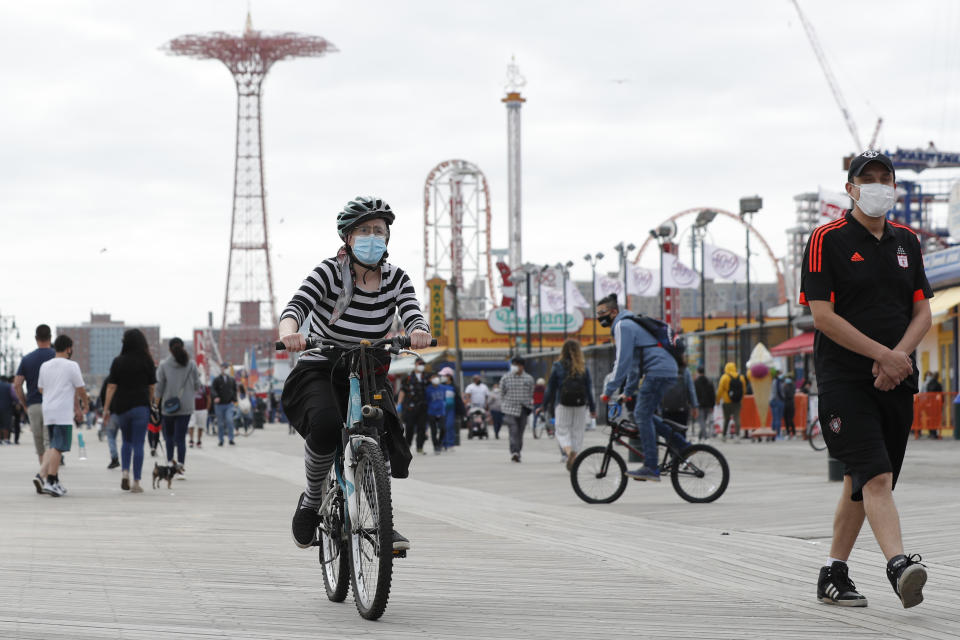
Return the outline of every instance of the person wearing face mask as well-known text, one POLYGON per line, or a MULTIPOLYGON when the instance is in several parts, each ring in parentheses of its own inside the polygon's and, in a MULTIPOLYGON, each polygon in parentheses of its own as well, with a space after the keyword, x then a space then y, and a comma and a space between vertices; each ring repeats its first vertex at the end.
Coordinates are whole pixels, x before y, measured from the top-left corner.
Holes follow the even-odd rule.
POLYGON ((425 362, 419 358, 415 362, 414 371, 403 381, 398 397, 398 407, 403 419, 407 446, 411 446, 416 435, 416 448, 418 453, 424 453, 423 447, 426 440, 426 429, 428 418, 427 409, 426 390, 429 383, 425 373, 425 362))
POLYGON ((523 442, 523 435, 528 417, 533 410, 533 395, 535 383, 534 378, 524 371, 525 361, 521 356, 515 356, 511 361, 510 371, 500 379, 501 399, 501 408, 503 415, 503 422, 508 427, 509 433, 511 460, 517 463, 521 462, 521 453, 523 442))
POLYGON ((840 218, 812 231, 802 262, 800 304, 809 305, 816 328, 814 351, 819 392, 819 414, 829 454, 845 464, 842 496, 836 508, 830 553, 818 575, 817 597, 822 602, 844 606, 867 606, 867 600, 849 579, 847 561, 866 518, 887 561, 887 577, 905 609, 920 604, 927 573, 919 555, 904 555, 898 511, 892 496, 904 458, 913 419, 913 397, 919 384, 914 351, 931 325, 929 298, 933 295, 924 270, 919 240, 912 230, 885 217, 896 201, 894 165, 886 155, 870 150, 851 160, 845 189, 856 204, 840 218))
MULTIPOLYGON (((388 336, 397 314, 414 350, 430 346, 431 336, 412 282, 402 269, 387 262, 387 247, 395 215, 389 205, 380 198, 359 196, 344 206, 337 216, 337 231, 342 244, 335 257, 324 260, 309 273, 280 315, 279 337, 288 351, 303 351, 307 345, 299 328, 309 322, 309 334, 342 342, 359 343, 363 340, 378 340, 388 336)), ((348 367, 346 361, 315 352, 302 357, 286 380, 281 401, 290 423, 305 440, 305 465, 306 487, 300 496, 292 520, 292 532, 295 543, 301 548, 310 548, 315 540, 324 485, 341 440, 348 395, 348 367)), ((391 388, 386 379, 390 361, 389 354, 381 354, 381 366, 374 371, 375 388, 381 391, 380 407, 384 414, 384 427, 381 438, 392 476, 396 478, 407 478, 412 456, 401 426, 391 388)), ((410 540, 393 530, 393 550, 402 551, 410 548, 410 540)))
MULTIPOLYGON (((445 429, 447 409, 446 404, 448 385, 443 384, 442 377, 436 373, 431 376, 429 385, 426 389, 427 407, 427 413, 431 439, 435 454, 439 455, 442 451, 442 441, 445 429)), ((419 452, 423 453, 421 445, 419 452)))
POLYGON ((56 497, 66 495, 66 490, 59 482, 58 472, 64 453, 70 450, 74 420, 80 420, 87 410, 88 400, 79 364, 71 360, 73 349, 73 340, 65 335, 59 335, 54 342, 55 357, 43 363, 39 370, 37 386, 43 397, 42 406, 44 421, 50 432, 50 445, 44 454, 40 469, 33 481, 37 493, 44 493, 56 497))

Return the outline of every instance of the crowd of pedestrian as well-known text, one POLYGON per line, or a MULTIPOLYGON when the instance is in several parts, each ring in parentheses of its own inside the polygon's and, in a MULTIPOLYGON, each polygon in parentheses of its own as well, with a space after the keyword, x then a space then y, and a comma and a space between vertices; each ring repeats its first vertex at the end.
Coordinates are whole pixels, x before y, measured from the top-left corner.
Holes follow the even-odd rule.
MULTIPOLYGON (((19 445, 24 423, 28 425, 39 467, 32 481, 37 493, 60 497, 68 493, 60 478, 60 469, 65 465, 64 454, 71 451, 75 430, 92 429, 100 422, 97 436, 107 441, 110 459, 106 469, 121 468, 121 490, 141 494, 146 446, 154 457, 162 449, 170 476, 185 473, 187 448, 201 447, 203 433, 211 433, 214 416, 209 407, 214 405, 219 423, 220 445, 228 434, 230 445, 234 443, 234 420, 252 422, 257 399, 229 374, 229 363, 223 363, 223 373, 210 385, 205 385, 199 368, 178 337, 168 342, 169 355, 156 364, 144 334, 138 329, 129 329, 123 333, 119 354, 113 361, 98 394, 88 394, 80 366, 72 358, 75 345, 70 336, 58 335, 54 341, 49 325, 41 324, 35 330, 36 349, 22 357, 14 377, 0 377, 0 445, 19 445)), ((272 392, 264 402, 270 406, 271 419, 284 416, 278 400, 272 392)))

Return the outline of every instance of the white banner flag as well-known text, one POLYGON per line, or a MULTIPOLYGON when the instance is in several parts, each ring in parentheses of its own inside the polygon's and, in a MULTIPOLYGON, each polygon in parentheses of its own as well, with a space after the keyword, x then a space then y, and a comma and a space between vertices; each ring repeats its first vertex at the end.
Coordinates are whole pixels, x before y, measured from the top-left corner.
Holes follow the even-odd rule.
POLYGON ((629 294, 639 296, 650 296, 659 295, 659 272, 634 265, 630 265, 630 271, 629 294))
MULTIPOLYGON (((558 287, 542 286, 541 289, 542 303, 541 301, 543 311, 547 313, 563 313, 563 308, 564 302, 562 289, 558 287)), ((568 298, 567 303, 567 313, 572 307, 568 298)))
POLYGON ((591 308, 591 303, 587 301, 573 281, 569 278, 566 283, 567 306, 568 313, 575 308, 591 308))
POLYGON ((739 282, 746 282, 746 265, 745 258, 723 248, 704 243, 704 255, 705 259, 704 272, 707 278, 739 282))
POLYGON ((623 305, 625 301, 623 289, 623 281, 619 278, 603 275, 597 277, 595 294, 597 298, 598 302, 604 297, 611 294, 616 294, 619 304, 623 305))
POLYGON ((695 271, 683 263, 674 254, 663 253, 663 288, 689 288, 694 289, 699 288, 699 274, 695 271))
POLYGON ((852 200, 846 192, 840 192, 825 190, 820 187, 818 197, 819 219, 817 225, 825 224, 839 218, 844 210, 852 209, 852 200))

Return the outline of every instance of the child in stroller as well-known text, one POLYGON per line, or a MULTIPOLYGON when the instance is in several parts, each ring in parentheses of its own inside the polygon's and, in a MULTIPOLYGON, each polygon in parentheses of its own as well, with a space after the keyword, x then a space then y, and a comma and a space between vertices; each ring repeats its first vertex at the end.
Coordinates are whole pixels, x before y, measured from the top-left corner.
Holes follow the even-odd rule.
POLYGON ((483 407, 472 405, 468 411, 468 439, 476 438, 481 439, 488 439, 489 436, 486 419, 486 411, 483 407))

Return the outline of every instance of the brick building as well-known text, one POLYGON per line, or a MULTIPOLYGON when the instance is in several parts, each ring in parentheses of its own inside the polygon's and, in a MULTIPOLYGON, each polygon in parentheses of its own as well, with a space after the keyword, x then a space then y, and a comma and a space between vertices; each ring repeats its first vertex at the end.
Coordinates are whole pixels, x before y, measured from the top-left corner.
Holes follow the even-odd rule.
POLYGON ((107 376, 112 360, 120 353, 123 333, 128 329, 137 328, 144 333, 154 359, 159 360, 159 356, 166 354, 166 350, 161 349, 159 326, 142 326, 128 325, 121 321, 112 319, 110 314, 91 313, 90 321, 74 326, 56 326, 56 335, 66 334, 73 339, 73 360, 78 363, 88 384, 96 384, 107 376))

